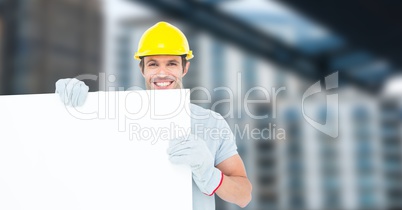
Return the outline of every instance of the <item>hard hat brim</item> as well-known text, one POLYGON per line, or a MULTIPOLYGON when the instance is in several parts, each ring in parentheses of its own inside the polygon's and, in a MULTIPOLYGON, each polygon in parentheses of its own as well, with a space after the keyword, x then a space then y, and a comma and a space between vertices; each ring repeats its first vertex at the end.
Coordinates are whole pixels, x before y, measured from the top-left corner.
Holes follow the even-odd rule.
POLYGON ((151 52, 151 51, 140 53, 136 52, 134 56, 134 59, 139 60, 141 60, 142 57, 150 56, 165 55, 170 55, 177 56, 186 55, 186 60, 189 60, 193 58, 195 56, 192 53, 191 49, 188 53, 179 52, 175 53, 170 52, 172 51, 166 52, 151 52))

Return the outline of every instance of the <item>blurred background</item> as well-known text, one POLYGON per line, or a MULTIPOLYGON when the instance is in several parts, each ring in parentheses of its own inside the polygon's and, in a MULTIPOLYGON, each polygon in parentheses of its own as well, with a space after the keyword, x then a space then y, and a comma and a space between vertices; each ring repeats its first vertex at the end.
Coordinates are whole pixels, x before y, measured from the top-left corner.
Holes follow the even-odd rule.
MULTIPOLYGON (((186 35, 195 56, 191 61, 190 71, 184 79, 184 87, 192 90, 192 102, 220 113, 225 117, 235 134, 239 152, 245 163, 249 178, 253 184, 253 200, 245 209, 255 210, 286 209, 402 209, 402 82, 401 75, 402 53, 402 2, 390 0, 343 1, 249 0, 169 0, 0 0, 0 95, 48 93, 54 92, 54 84, 58 79, 90 74, 99 76, 98 81, 85 81, 90 87, 90 91, 103 91, 118 87, 129 88, 133 86, 145 87, 137 62, 133 58, 140 37, 145 30, 159 21, 167 21, 179 27, 186 35), (306 116, 321 124, 327 123, 338 135, 334 138, 316 129, 306 121, 306 116), (304 92, 318 81, 323 91, 305 98, 303 111, 302 102, 304 92), (333 73, 338 74, 335 88, 327 90, 329 85, 324 78, 333 73), (269 131, 263 135, 248 135, 252 129, 269 131), (328 95, 338 95, 338 103, 327 103, 328 95), (260 101, 244 106, 245 98, 260 101), (262 119, 253 119, 250 114, 261 116, 269 115, 262 119), (330 122, 332 115, 337 115, 339 121, 330 122), (211 93, 211 98, 206 94, 205 89, 211 93), (108 81, 100 83, 101 78, 108 81)), ((217 198, 217 210, 232 210, 240 208, 217 198)))

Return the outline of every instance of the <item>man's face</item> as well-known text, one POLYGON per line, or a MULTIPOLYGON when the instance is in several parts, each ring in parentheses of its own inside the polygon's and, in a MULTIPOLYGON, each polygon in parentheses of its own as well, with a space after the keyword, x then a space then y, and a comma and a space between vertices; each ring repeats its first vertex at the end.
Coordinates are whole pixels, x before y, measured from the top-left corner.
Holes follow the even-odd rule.
POLYGON ((148 56, 144 57, 144 69, 141 71, 145 79, 146 88, 151 90, 162 89, 180 89, 183 87, 182 83, 182 79, 187 72, 189 67, 190 62, 187 62, 185 67, 183 68, 182 62, 182 58, 180 56, 162 55, 158 55, 154 56, 148 56))

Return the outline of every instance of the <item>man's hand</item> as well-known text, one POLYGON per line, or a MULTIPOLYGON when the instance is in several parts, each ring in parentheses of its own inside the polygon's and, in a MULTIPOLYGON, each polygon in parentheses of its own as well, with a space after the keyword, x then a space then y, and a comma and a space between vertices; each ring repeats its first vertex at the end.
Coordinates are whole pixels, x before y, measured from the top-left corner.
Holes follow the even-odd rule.
POLYGON ((89 89, 89 88, 85 83, 74 78, 69 78, 65 79, 61 79, 57 81, 55 85, 56 89, 55 93, 59 94, 60 97, 62 101, 65 105, 69 105, 74 107, 83 105, 86 99, 89 89))
POLYGON ((221 171, 214 166, 214 159, 207 146, 203 139, 199 138, 192 134, 190 136, 175 139, 170 141, 170 144, 167 152, 168 152, 170 161, 175 164, 184 164, 190 166, 192 171, 194 181, 197 185, 200 190, 205 194, 209 195, 213 195, 218 188, 221 184, 223 179, 223 175, 221 171))

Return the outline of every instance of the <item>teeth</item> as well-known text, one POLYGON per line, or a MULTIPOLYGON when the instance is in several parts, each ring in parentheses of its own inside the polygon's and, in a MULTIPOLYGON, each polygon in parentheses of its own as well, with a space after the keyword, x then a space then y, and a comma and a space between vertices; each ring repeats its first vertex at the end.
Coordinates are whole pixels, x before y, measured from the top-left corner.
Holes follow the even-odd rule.
POLYGON ((168 86, 171 82, 157 82, 156 85, 162 87, 168 86))

